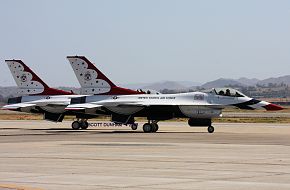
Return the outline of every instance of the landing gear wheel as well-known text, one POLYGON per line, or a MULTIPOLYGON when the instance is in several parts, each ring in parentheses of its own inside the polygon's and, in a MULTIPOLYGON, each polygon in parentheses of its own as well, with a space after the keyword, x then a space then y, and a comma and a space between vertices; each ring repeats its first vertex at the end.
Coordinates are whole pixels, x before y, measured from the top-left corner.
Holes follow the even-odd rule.
POLYGON ((152 125, 148 123, 145 123, 143 126, 143 130, 145 133, 149 133, 152 132, 152 125))
POLYGON ((214 131, 214 127, 213 126, 209 126, 208 129, 208 133, 213 133, 214 131))
POLYGON ((151 132, 157 132, 159 128, 159 127, 157 123, 153 123, 151 124, 152 130, 151 132))
POLYGON ((76 130, 80 129, 81 125, 80 125, 79 121, 74 121, 71 126, 72 128, 72 129, 76 130))
POLYGON ((81 125, 81 129, 85 129, 84 130, 88 128, 89 125, 87 121, 84 121, 80 123, 81 125))
POLYGON ((133 130, 137 130, 138 126, 138 125, 134 123, 134 124, 131 125, 131 129, 133 130))

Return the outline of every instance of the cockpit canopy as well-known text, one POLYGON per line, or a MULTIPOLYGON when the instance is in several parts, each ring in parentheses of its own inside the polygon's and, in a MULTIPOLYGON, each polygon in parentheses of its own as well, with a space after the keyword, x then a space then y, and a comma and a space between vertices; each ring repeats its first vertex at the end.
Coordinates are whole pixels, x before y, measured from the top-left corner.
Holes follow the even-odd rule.
POLYGON ((158 91, 150 89, 137 89, 136 91, 145 93, 146 94, 163 94, 158 91))
POLYGON ((239 91, 231 88, 214 88, 209 92, 212 93, 213 93, 217 95, 223 96, 238 97, 248 97, 239 91))

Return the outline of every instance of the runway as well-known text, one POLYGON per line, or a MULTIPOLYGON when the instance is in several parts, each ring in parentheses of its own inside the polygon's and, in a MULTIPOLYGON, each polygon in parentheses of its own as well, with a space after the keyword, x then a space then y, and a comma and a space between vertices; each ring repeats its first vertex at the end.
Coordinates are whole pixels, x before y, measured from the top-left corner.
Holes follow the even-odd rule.
POLYGON ((276 189, 283 190, 290 189, 290 125, 286 124, 215 123, 216 131, 212 134, 208 134, 206 128, 189 128, 185 122, 159 122, 160 130, 156 133, 145 134, 141 131, 142 122, 137 131, 133 131, 128 127, 93 127, 85 131, 74 131, 70 129, 70 122, 54 123, 43 121, 0 121, 0 189, 56 189, 148 189, 213 189, 218 190, 223 189, 245 189, 250 190, 255 189, 276 189))

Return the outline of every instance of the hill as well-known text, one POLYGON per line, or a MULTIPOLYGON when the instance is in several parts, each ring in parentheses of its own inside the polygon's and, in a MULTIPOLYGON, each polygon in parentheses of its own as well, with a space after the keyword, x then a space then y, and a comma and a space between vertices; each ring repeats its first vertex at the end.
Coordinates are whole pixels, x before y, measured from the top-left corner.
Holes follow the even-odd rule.
POLYGON ((258 84, 261 85, 276 84, 281 84, 283 83, 287 85, 290 85, 290 75, 285 75, 287 76, 283 76, 275 78, 270 78, 263 80, 259 81, 258 84))
POLYGON ((219 87, 230 86, 246 86, 240 82, 237 81, 233 79, 227 79, 221 78, 210 82, 208 82, 202 85, 201 87, 206 89, 219 87))

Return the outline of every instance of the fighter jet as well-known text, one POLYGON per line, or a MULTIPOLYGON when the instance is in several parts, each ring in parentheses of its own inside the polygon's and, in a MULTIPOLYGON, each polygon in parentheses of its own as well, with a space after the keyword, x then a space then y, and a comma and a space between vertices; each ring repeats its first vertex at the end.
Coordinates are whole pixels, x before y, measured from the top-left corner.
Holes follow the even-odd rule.
POLYGON ((103 113, 110 116, 113 122, 121 124, 131 124, 133 128, 135 122, 134 117, 145 117, 149 121, 143 125, 143 131, 146 133, 155 132, 159 129, 158 122, 162 120, 167 120, 175 118, 188 118, 188 123, 190 127, 201 126, 206 126, 209 133, 214 133, 214 128, 212 125, 212 119, 217 118, 222 116, 222 110, 227 107, 236 107, 242 109, 248 109, 252 110, 262 108, 271 111, 282 110, 283 108, 277 105, 264 101, 253 99, 234 89, 228 88, 218 88, 205 92, 197 92, 174 94, 157 94, 127 95, 116 96, 103 100, 97 100, 97 97, 93 96, 72 99, 71 104, 65 109, 76 112, 90 114, 99 114, 103 113), (95 98, 95 101, 91 101, 95 98))
MULTIPOLYGON (((81 98, 87 95, 76 95, 72 92, 68 92, 48 87, 48 85, 41 80, 33 71, 20 60, 5 60, 19 89, 19 92, 26 95, 8 99, 8 104, 1 109, 6 109, 16 111, 32 113, 40 113, 44 114, 44 119, 56 122, 61 122, 64 118, 65 115, 76 115, 77 121, 73 121, 72 128, 77 129, 81 128, 85 130, 88 126, 87 119, 92 117, 90 114, 75 113, 65 110, 66 106, 70 104, 72 98, 81 98)), ((79 81, 83 91, 88 92, 85 94, 95 94, 101 99, 106 99, 115 95, 134 94, 140 94, 140 92, 128 89, 118 87, 112 82, 87 59, 83 56, 69 56, 68 58, 70 61, 79 81)))

